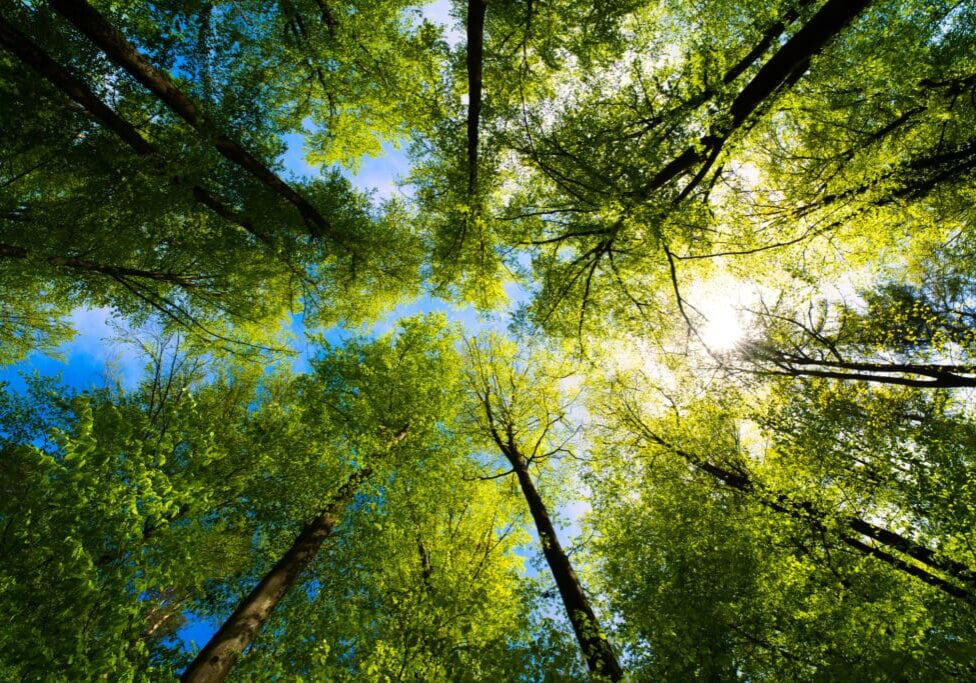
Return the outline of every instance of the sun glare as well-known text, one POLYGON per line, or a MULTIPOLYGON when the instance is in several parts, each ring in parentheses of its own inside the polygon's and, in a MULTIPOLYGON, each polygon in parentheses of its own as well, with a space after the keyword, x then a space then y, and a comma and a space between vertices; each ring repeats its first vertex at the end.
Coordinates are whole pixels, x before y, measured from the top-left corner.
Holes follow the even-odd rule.
POLYGON ((696 329, 702 341, 711 351, 722 352, 731 350, 745 337, 748 314, 743 310, 756 300, 756 292, 747 284, 730 276, 719 276, 694 286, 690 298, 695 308, 702 316, 705 321, 696 329))
POLYGON ((710 312, 702 311, 707 318, 707 322, 700 332, 703 342, 714 351, 729 351, 744 337, 744 327, 740 319, 739 313, 733 305, 728 304, 723 306, 715 306, 710 312))

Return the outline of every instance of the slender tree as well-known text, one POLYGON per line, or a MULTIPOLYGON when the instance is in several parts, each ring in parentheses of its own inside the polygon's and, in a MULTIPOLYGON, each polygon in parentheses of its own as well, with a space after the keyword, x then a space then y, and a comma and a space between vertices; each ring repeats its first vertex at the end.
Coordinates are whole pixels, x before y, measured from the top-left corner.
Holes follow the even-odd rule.
MULTIPOLYGON (((937 634, 924 645, 925 656, 905 655, 900 644, 914 639, 917 625, 935 618, 951 631, 966 630, 972 603, 972 573, 955 532, 934 515, 928 520, 918 518, 926 503, 910 508, 882 483, 855 485, 855 477, 868 477, 859 446, 881 450, 881 443, 861 444, 839 424, 826 428, 845 440, 838 452, 850 462, 848 474, 835 461, 817 460, 814 453, 835 448, 809 433, 787 436, 800 422, 787 418, 777 425, 762 420, 760 433, 743 427, 740 404, 711 397, 697 401, 679 414, 657 413, 641 395, 618 383, 595 408, 606 421, 588 483, 594 490, 591 524, 600 537, 588 558, 598 563, 595 578, 621 620, 618 638, 636 653, 633 670, 646 677, 723 677, 736 670, 737 674, 805 677, 813 672, 858 671, 859 675, 903 670, 909 678, 928 671, 950 676, 967 675, 968 646, 937 634), (808 633, 798 614, 832 628, 808 633), (854 661, 845 639, 860 634, 854 661), (857 601, 857 613, 838 608, 839 601, 857 601), (907 628, 892 627, 891 615, 901 615, 907 628), (837 480, 825 485, 821 472, 830 471, 837 480), (687 642, 697 642, 694 652, 683 651, 687 642)), ((938 455, 920 440, 920 460, 938 455)), ((942 496, 931 490, 924 495, 933 503, 942 496)))
POLYGON ((168 76, 151 65, 132 43, 87 2, 60 2, 52 0, 51 5, 98 46, 117 64, 156 95, 171 109, 197 131, 207 135, 221 155, 244 169, 296 207, 314 237, 327 236, 334 240, 343 241, 328 220, 294 189, 249 152, 218 130, 215 124, 168 76))
POLYGON ((469 0, 466 19, 467 47, 466 55, 468 76, 467 152, 468 172, 468 193, 474 193, 477 184, 480 114, 482 107, 482 80, 484 52, 484 29, 487 6, 486 0, 469 0))
MULTIPOLYGON (((976 584, 976 572, 959 562, 946 558, 940 558, 932 549, 906 537, 859 518, 840 515, 836 521, 847 530, 868 538, 879 545, 898 551, 933 569, 946 573, 967 586, 962 588, 925 569, 913 565, 876 546, 869 545, 856 536, 842 535, 840 541, 866 555, 874 557, 941 590, 954 597, 971 600, 976 596, 971 590, 976 584)), ((713 476, 724 485, 743 493, 756 495, 761 504, 777 512, 787 514, 821 532, 827 532, 827 514, 807 502, 794 500, 789 495, 770 491, 763 485, 758 485, 745 474, 732 471, 682 449, 666 441, 642 423, 638 423, 643 434, 648 440, 671 451, 693 466, 713 476)))
POLYGON ((928 389, 951 389, 976 386, 972 361, 973 337, 970 322, 976 314, 971 305, 972 282, 967 273, 958 271, 958 248, 942 251, 943 266, 927 267, 920 284, 886 282, 863 293, 864 308, 857 303, 832 303, 824 301, 808 305, 806 311, 779 311, 769 306, 756 310, 757 324, 756 336, 743 344, 738 355, 750 364, 745 368, 759 373, 792 377, 814 377, 855 382, 865 382, 928 389))
POLYGON ((340 420, 348 421, 352 433, 345 436, 349 443, 387 441, 377 452, 358 456, 359 465, 300 532, 285 552, 241 602, 183 673, 183 681, 220 681, 226 677, 238 658, 255 638, 269 617, 316 556, 325 540, 329 538, 362 486, 414 430, 420 433, 419 438, 428 437, 434 423, 444 417, 433 411, 446 406, 445 393, 451 389, 450 370, 453 356, 445 349, 450 339, 437 320, 407 323, 396 341, 388 338, 369 346, 352 344, 320 360, 321 385, 335 389, 338 397, 312 386, 307 399, 328 402, 340 420), (428 390, 421 394, 418 389, 423 382, 428 382, 428 390), (425 376, 420 373, 441 371, 440 376, 425 376), (371 437, 367 430, 375 430, 377 434, 371 437))
POLYGON ((560 544, 549 512, 533 480, 530 466, 544 461, 562 450, 562 444, 550 448, 553 434, 565 417, 566 408, 560 404, 552 388, 538 385, 546 380, 533 369, 517 366, 518 361, 499 340, 490 340, 483 346, 469 345, 470 369, 469 388, 477 401, 481 419, 480 424, 502 456, 506 459, 516 477, 533 519, 546 560, 555 581, 584 659, 593 674, 617 681, 622 679, 623 671, 566 552, 560 544), (532 444, 530 452, 523 452, 522 442, 532 444))
MULTIPOLYGON (((371 468, 366 466, 356 472, 334 493, 326 506, 306 525, 286 552, 225 621, 182 674, 181 681, 199 683, 224 680, 239 657, 255 638, 268 618, 315 557, 323 543, 329 538, 361 485, 371 475, 371 468)), ((394 445, 408 435, 405 430, 394 437, 394 445)))

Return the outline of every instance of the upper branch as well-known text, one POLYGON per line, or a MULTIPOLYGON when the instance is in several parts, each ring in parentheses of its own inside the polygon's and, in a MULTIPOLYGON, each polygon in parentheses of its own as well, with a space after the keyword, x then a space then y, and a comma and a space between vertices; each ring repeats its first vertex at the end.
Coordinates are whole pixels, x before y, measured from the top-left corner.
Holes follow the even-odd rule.
POLYGON ((84 0, 49 0, 49 4, 105 52, 110 59, 129 73, 197 131, 209 137, 218 152, 232 162, 252 174, 270 189, 294 205, 302 216, 313 237, 327 236, 338 241, 342 241, 328 220, 292 187, 242 146, 222 133, 211 119, 164 73, 152 65, 124 35, 84 0))

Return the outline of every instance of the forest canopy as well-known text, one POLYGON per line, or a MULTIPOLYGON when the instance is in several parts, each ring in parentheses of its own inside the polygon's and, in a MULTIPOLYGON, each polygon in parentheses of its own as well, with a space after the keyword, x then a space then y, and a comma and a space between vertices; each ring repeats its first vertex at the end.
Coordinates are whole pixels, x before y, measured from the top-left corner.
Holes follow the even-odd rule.
POLYGON ((258 1, 0 0, 0 611, 0 679, 28 681, 931 681, 976 679, 976 117, 976 2, 927 0, 604 1, 526 0, 292 0, 258 1), (116 333, 94 340, 78 321, 100 315, 116 333), (103 364, 108 351, 135 359, 126 373, 103 364))

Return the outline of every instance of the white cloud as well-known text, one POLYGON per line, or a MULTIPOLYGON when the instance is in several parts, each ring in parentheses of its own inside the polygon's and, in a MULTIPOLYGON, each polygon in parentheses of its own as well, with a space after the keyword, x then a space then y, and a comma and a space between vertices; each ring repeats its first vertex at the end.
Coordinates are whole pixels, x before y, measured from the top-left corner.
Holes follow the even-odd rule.
MULTIPOLYGON (((305 133, 289 133, 282 136, 282 139, 286 145, 286 150, 282 156, 281 161, 289 172, 296 176, 317 176, 319 173, 319 169, 310 165, 306 159, 305 141, 307 137, 305 133)), ((306 133, 309 132, 306 128, 306 133)))
POLYGON ((375 196, 380 199, 387 199, 405 191, 398 186, 398 182, 409 173, 409 162, 405 151, 388 143, 383 145, 383 153, 377 157, 364 157, 358 171, 354 173, 344 170, 353 185, 362 190, 375 192, 375 196))

